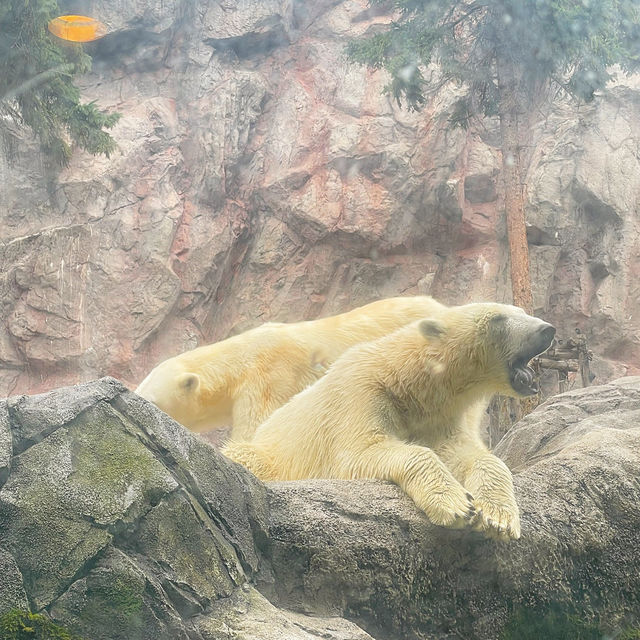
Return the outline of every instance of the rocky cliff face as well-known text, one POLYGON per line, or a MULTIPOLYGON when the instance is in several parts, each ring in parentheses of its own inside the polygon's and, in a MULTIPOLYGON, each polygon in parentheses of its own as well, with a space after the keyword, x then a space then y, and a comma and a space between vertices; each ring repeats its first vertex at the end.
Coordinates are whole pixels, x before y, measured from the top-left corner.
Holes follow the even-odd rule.
POLYGON ((638 546, 640 488, 637 473, 640 463, 640 376, 569 393, 551 399, 515 426, 495 450, 514 469, 514 484, 522 518, 522 539, 506 544, 484 539, 479 533, 435 528, 397 487, 385 482, 312 480, 265 485, 112 378, 36 396, 0 400, 0 615, 15 607, 45 613, 84 637, 99 640, 311 640, 386 640, 622 637, 619 632, 640 623, 640 556, 638 546))
MULTIPOLYGON (((123 116, 113 132, 120 148, 109 160, 77 152, 67 170, 47 168, 27 132, 5 123, 0 193, 0 394, 36 391, 108 373, 135 385, 155 363, 179 352, 267 321, 309 319, 392 294, 431 293, 449 304, 475 299, 510 300, 505 235, 502 218, 500 160, 493 123, 467 132, 450 128, 446 114, 455 92, 450 88, 434 96, 422 113, 407 113, 381 93, 386 77, 348 63, 342 51, 348 39, 374 30, 390 18, 361 0, 249 0, 241 2, 95 2, 92 9, 110 28, 109 35, 91 47, 95 70, 82 80, 84 96, 123 116)), ((640 91, 634 86, 616 86, 591 104, 580 108, 558 101, 531 126, 531 167, 527 178, 529 235, 536 311, 569 335, 583 329, 598 358, 593 368, 601 381, 614 373, 637 372, 640 361, 640 231, 637 211, 640 188, 640 91)))

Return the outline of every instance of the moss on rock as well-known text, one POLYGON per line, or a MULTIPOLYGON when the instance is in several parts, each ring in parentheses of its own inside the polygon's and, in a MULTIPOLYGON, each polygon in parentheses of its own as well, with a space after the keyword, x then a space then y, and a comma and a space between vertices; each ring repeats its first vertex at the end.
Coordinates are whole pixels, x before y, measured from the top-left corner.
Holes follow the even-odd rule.
POLYGON ((82 640, 81 637, 54 623, 44 615, 31 613, 23 610, 12 610, 0 616, 0 640, 82 640))
POLYGON ((112 639, 127 640, 142 638, 162 638, 161 631, 151 622, 152 616, 145 602, 146 578, 142 570, 133 563, 125 554, 110 548, 86 576, 76 581, 52 606, 50 612, 54 619, 68 623, 80 632, 94 640, 112 639))
POLYGON ((547 640, 600 640, 604 637, 602 631, 597 625, 587 622, 574 613, 559 605, 552 605, 545 610, 522 606, 517 608, 508 622, 500 636, 500 640, 539 640, 543 638, 547 640))

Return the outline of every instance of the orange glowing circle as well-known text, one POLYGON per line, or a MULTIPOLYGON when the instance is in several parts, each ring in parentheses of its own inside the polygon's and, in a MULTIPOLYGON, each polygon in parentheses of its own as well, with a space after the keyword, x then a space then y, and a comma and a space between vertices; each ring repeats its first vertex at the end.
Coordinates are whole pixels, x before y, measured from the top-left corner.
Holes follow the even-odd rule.
POLYGON ((49 31, 56 36, 64 40, 74 42, 89 42, 102 37, 106 34, 106 27, 97 20, 90 17, 78 15, 64 15, 51 20, 48 25, 49 31))

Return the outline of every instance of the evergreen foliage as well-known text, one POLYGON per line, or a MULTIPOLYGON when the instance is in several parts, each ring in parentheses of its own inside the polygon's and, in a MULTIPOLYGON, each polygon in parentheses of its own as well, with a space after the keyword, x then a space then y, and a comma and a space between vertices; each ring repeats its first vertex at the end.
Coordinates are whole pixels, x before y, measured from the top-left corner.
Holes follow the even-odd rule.
MULTIPOLYGON (((497 114, 502 96, 497 74, 498 61, 504 61, 513 70, 525 95, 534 98, 546 83, 551 82, 577 98, 589 101, 611 78, 609 68, 618 63, 626 73, 640 68, 640 2, 636 0, 393 0, 398 16, 388 30, 350 43, 347 52, 352 60, 389 71, 393 79, 386 89, 400 103, 404 100, 410 109, 418 109, 425 102, 425 90, 432 87, 423 76, 423 69, 432 62, 438 63, 441 73, 438 85, 452 81, 467 87, 466 94, 456 106, 452 119, 463 126, 471 115, 493 116, 497 114)), ((380 4, 385 0, 371 0, 371 4, 380 4)))
POLYGON ((46 616, 19 610, 12 610, 0 616, 0 640, 83 640, 78 636, 71 633, 62 627, 53 623, 46 616))
POLYGON ((73 76, 89 70, 91 61, 80 45, 60 41, 47 31, 48 21, 60 14, 56 0, 4 0, 0 5, 0 116, 9 116, 29 126, 37 136, 45 153, 56 163, 64 165, 68 163, 72 150, 70 142, 93 154, 109 154, 115 150, 116 143, 106 130, 113 127, 119 118, 119 114, 107 114, 99 110, 94 103, 80 103, 80 91, 73 84, 73 76))
POLYGON ((640 68, 640 0, 370 0, 370 4, 385 4, 396 8, 397 17, 386 30, 350 43, 347 52, 351 60, 390 72, 392 81, 385 89, 400 104, 405 101, 409 109, 419 109, 426 101, 425 92, 453 82, 461 87, 461 96, 454 105, 450 117, 453 124, 465 127, 474 116, 499 116, 505 194, 504 199, 509 247, 513 303, 531 313, 533 309, 526 230, 523 177, 526 173, 526 160, 521 152, 526 146, 527 120, 544 101, 553 85, 577 99, 588 101, 611 79, 610 68, 617 63, 625 73, 640 68), (438 70, 425 79, 424 72, 431 63, 437 63, 438 70))

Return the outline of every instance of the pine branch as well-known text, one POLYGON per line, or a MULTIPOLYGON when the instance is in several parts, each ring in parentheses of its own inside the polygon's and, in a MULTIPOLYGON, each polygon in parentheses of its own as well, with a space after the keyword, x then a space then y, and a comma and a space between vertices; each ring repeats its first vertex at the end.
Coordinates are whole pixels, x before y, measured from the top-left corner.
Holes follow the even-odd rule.
POLYGON ((48 21, 59 14, 56 0, 6 0, 0 7, 0 113, 29 126, 39 140, 43 150, 54 163, 66 165, 71 157, 73 144, 94 154, 111 154, 117 144, 106 130, 113 127, 119 116, 102 112, 93 103, 85 104, 81 102, 80 93, 73 83, 73 76, 89 71, 91 61, 79 45, 61 45, 47 30, 48 21))

